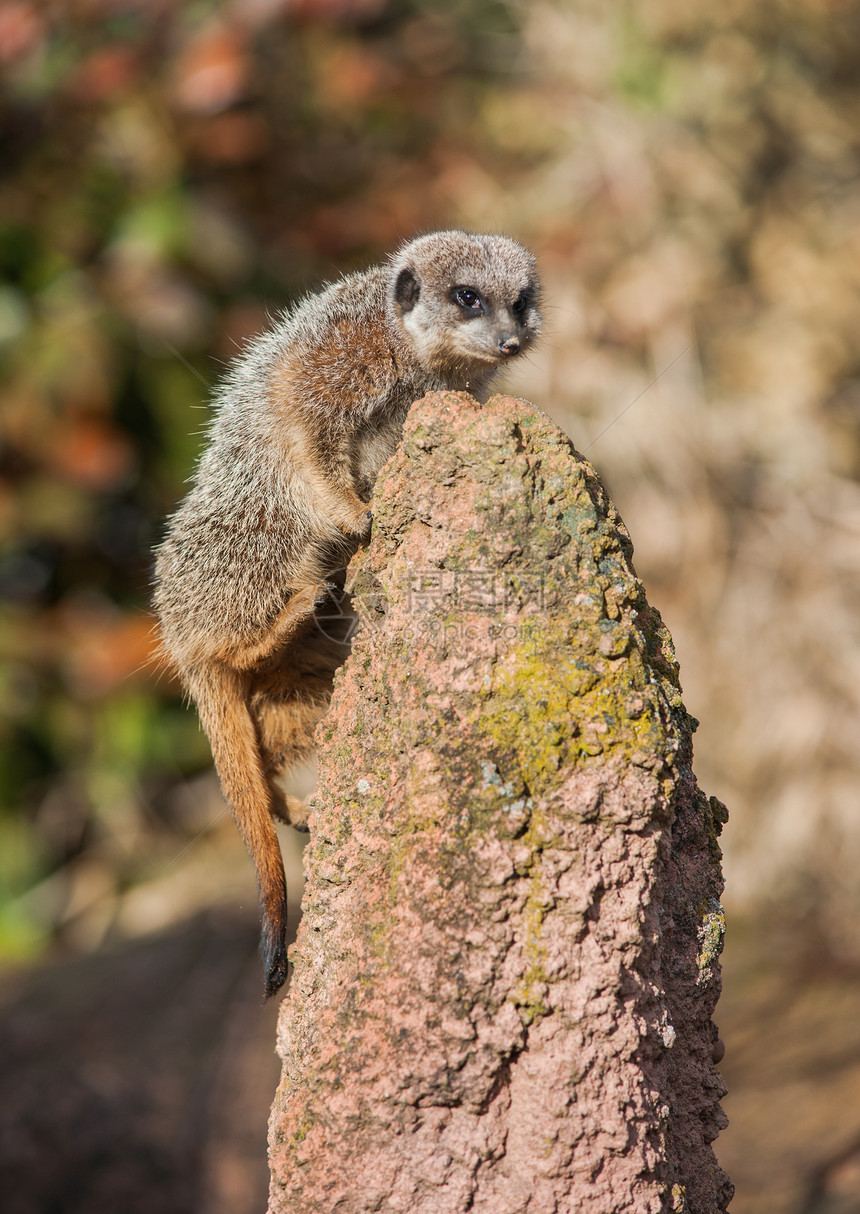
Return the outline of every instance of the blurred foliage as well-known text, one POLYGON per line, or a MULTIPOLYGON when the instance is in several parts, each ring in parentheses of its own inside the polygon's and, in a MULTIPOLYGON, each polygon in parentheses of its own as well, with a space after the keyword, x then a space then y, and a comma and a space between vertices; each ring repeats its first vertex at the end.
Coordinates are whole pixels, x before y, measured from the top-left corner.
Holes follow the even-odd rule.
POLYGON ((206 744, 167 676, 153 680, 149 577, 160 520, 181 495, 205 428, 210 387, 227 359, 280 307, 324 279, 372 260, 415 231, 451 224, 515 232, 537 249, 547 284, 548 335, 516 384, 563 421, 605 474, 635 537, 638 569, 676 635, 690 707, 704 721, 697 750, 701 783, 730 804, 729 870, 742 897, 790 891, 802 918, 813 906, 840 906, 821 933, 838 936, 857 908, 860 679, 860 372, 856 335, 859 327, 860 5, 856 0, 713 0, 607 4, 594 0, 234 0, 227 2, 68 0, 59 6, 0 0, 0 574, 3 692, 0 708, 0 948, 24 950, 57 930, 64 939, 89 898, 116 906, 207 821, 176 790, 210 766, 206 744))

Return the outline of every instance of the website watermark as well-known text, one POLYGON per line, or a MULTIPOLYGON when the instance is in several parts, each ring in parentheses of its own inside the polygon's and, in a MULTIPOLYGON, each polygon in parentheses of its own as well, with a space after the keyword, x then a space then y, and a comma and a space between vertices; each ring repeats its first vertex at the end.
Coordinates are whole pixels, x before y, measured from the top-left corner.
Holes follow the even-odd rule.
MULTIPOLYGON (((544 574, 523 574, 479 567, 457 569, 413 568, 388 592, 377 583, 372 589, 354 588, 349 592, 332 588, 317 608, 315 615, 317 627, 332 639, 350 643, 359 628, 367 630, 380 628, 394 610, 400 618, 406 617, 405 638, 473 640, 488 635, 492 638, 518 636, 544 611, 546 594, 544 574)), ((339 571, 331 580, 337 585, 344 584, 344 571, 339 571)))

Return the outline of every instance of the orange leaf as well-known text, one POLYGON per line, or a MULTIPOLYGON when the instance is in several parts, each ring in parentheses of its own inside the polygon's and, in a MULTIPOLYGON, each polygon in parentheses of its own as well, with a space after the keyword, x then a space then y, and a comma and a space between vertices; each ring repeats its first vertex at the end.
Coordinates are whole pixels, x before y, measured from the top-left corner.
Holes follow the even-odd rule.
POLYGON ((249 65, 243 40, 237 31, 218 25, 203 31, 187 46, 175 65, 174 98, 180 107, 193 113, 216 114, 234 104, 244 95, 249 65))

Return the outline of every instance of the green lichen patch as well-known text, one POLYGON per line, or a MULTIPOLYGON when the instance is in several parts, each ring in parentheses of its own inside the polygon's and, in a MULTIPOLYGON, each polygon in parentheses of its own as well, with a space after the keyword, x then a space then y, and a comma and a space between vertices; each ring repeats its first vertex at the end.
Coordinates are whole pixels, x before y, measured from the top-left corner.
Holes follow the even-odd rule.
POLYGON ((715 898, 709 898, 705 907, 700 908, 701 923, 698 931, 699 951, 697 956, 698 974, 697 984, 701 985, 710 981, 713 976, 715 966, 722 951, 726 929, 725 914, 721 905, 715 898))
POLYGON ((475 707, 473 727, 487 737, 499 753, 515 755, 521 777, 532 791, 543 796, 565 779, 570 767, 591 755, 622 756, 633 762, 646 755, 671 764, 676 748, 673 728, 666 723, 668 712, 661 712, 659 692, 651 680, 635 635, 630 629, 617 628, 621 644, 614 640, 606 657, 601 653, 606 621, 572 630, 569 620, 543 621, 543 628, 520 635, 495 665, 491 685, 475 707), (610 660, 619 651, 631 651, 622 663, 610 660))

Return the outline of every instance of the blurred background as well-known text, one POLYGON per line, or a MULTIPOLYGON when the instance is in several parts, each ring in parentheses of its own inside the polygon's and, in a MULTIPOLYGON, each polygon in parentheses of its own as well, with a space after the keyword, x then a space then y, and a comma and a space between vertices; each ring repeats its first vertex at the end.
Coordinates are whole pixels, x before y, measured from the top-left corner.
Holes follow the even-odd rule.
MULTIPOLYGON (((447 225, 512 233, 537 252, 546 289, 546 338, 505 385, 550 412, 601 471, 633 536, 638 573, 674 635, 688 708, 700 721, 695 762, 700 784, 730 807, 724 841, 729 931, 721 1006, 730 1127, 715 1148, 738 1187, 732 1214, 849 1214, 860 1210, 860 560, 860 3, 856 0, 618 0, 194 0, 0 0, 0 1065, 0 1182, 9 1212, 151 1210, 154 1182, 165 1214, 261 1210, 265 1201, 264 1123, 279 1072, 273 1050, 275 1006, 260 1007, 254 874, 218 794, 206 743, 175 684, 152 664, 151 552, 199 452, 211 388, 227 362, 273 313, 319 283, 375 260, 414 232, 447 225)), ((302 863, 294 831, 283 835, 295 896, 302 863)))

